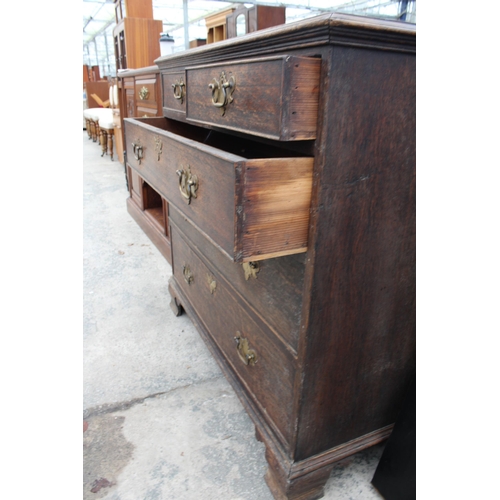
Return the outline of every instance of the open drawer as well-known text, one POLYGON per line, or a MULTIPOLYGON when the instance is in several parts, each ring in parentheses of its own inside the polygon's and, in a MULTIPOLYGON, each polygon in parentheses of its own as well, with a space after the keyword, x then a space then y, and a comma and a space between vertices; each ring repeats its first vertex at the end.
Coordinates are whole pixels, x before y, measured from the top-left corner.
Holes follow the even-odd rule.
POLYGON ((156 190, 185 216, 187 223, 191 223, 234 261, 239 262, 255 261, 307 251, 309 215, 312 184, 313 158, 301 156, 296 152, 194 126, 163 118, 125 119, 127 162, 156 190))

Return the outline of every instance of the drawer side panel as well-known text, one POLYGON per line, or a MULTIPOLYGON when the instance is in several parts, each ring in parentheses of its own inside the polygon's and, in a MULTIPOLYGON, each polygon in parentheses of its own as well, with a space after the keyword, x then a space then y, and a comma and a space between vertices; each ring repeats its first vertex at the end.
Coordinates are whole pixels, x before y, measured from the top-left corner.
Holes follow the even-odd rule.
POLYGON ((243 167, 242 186, 243 195, 241 198, 242 210, 237 210, 240 236, 238 240, 242 261, 258 260, 307 251, 308 231, 312 183, 313 158, 282 158, 280 159, 248 160, 243 167))

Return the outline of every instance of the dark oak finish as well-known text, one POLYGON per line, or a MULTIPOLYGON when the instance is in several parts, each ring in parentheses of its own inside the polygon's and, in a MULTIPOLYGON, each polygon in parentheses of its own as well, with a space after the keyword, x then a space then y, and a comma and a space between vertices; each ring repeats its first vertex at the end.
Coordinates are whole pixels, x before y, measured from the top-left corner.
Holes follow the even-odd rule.
POLYGON ((240 131, 278 140, 302 140, 315 139, 319 92, 319 74, 321 63, 320 59, 289 56, 282 56, 277 58, 251 60, 228 64, 191 68, 186 69, 187 85, 187 119, 191 122, 213 125, 226 129, 240 131), (235 89, 231 96, 233 100, 225 109, 225 113, 221 115, 221 109, 213 105, 212 92, 209 86, 214 80, 218 80, 223 72, 228 80, 235 78, 235 89))
POLYGON ((125 125, 127 150, 132 151, 135 143, 141 147, 141 157, 129 154, 128 161, 131 166, 230 257, 236 261, 250 261, 307 251, 307 238, 312 180, 313 158, 296 157, 294 152, 220 134, 166 119, 161 119, 144 121, 125 119, 125 125), (194 197, 188 203, 181 193, 179 187, 179 170, 188 171, 197 177, 199 186, 194 197), (161 142, 164 153, 159 157, 155 150, 157 140, 161 142))
POLYGON ((248 387, 248 394, 254 397, 253 401, 284 445, 290 442, 293 430, 293 423, 288 417, 292 411, 292 399, 295 370, 295 358, 287 351, 282 349, 279 340, 267 330, 260 327, 246 310, 239 305, 233 294, 232 287, 214 266, 207 267, 196 252, 187 242, 178 228, 172 223, 172 237, 175 242, 173 246, 174 276, 179 287, 198 317, 202 318, 207 329, 211 334, 217 346, 242 385, 248 387), (238 332, 248 340, 249 346, 256 354, 256 365, 246 365, 240 358, 235 340, 238 332), (189 270, 190 282, 189 285, 183 273, 187 266, 189 270), (218 309, 223 309, 225 314, 214 314, 218 309), (282 397, 276 398, 278 390, 282 397))
POLYGON ((259 262, 258 272, 255 277, 247 275, 242 264, 232 262, 213 245, 208 245, 204 236, 184 215, 172 207, 170 211, 170 219, 177 227, 182 228, 183 235, 189 240, 191 246, 200 250, 201 257, 209 266, 217 271, 232 287, 234 296, 245 310, 250 311, 253 316, 265 324, 267 329, 273 333, 281 342, 283 347, 296 356, 297 352, 301 318, 302 294, 304 280, 305 254, 298 254, 259 262))
POLYGON ((171 204, 170 214, 173 276, 169 284, 173 314, 188 313, 256 425, 256 436, 265 444, 269 468, 265 479, 276 499, 312 500, 323 496, 323 486, 336 462, 389 437, 415 368, 415 26, 403 23, 332 14, 258 32, 157 59, 166 92, 172 75, 186 75, 187 100, 184 108, 163 95, 163 113, 170 118, 126 120, 127 150, 131 169, 171 204), (286 60, 313 62, 307 73, 313 73, 318 100, 307 121, 315 124, 314 140, 297 140, 283 130, 290 125, 294 87, 307 88, 308 74, 278 79, 277 65, 286 72, 286 60), (213 70, 247 76, 236 90, 224 116, 203 100, 213 70), (189 167, 199 177, 198 194, 188 205, 180 194, 176 170, 189 167), (262 86, 265 74, 281 95, 275 104, 262 86), (143 145, 141 164, 131 153, 131 143, 143 145), (163 159, 155 157, 155 138, 163 140, 163 159), (306 253, 280 256, 287 244, 306 253), (282 118, 277 121, 261 119, 269 109, 282 118), (245 93, 261 100, 262 106, 251 105, 245 93), (236 106, 245 101, 244 112, 236 106))

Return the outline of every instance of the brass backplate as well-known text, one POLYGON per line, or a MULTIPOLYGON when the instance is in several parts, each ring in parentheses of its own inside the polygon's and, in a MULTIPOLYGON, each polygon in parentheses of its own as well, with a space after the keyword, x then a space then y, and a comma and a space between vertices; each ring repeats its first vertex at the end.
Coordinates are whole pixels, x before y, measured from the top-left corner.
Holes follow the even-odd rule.
POLYGON ((187 284, 190 285, 194 282, 194 277, 190 269, 189 265, 184 265, 182 269, 182 273, 187 284))
POLYGON ((163 144, 159 136, 154 136, 155 147, 155 151, 157 154, 157 159, 159 162, 162 151, 163 144))
POLYGON ((207 279, 209 286, 211 295, 212 293, 213 295, 216 289, 217 285, 215 278, 211 275, 211 274, 207 273, 207 279))
POLYGON ((254 350, 249 348, 249 344, 247 339, 241 337, 241 333, 237 332, 234 338, 236 342, 237 346, 237 350, 240 358, 246 365, 255 365, 257 362, 257 358, 256 354, 254 350))
POLYGON ((258 262, 246 262, 242 264, 245 275, 245 279, 248 280, 251 278, 257 278, 257 274, 260 270, 260 266, 258 262))

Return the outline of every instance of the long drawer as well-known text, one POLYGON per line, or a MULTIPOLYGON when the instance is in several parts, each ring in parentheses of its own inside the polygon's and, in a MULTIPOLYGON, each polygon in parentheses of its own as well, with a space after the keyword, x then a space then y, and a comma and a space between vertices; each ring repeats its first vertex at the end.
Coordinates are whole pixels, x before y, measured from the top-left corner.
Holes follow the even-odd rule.
POLYGON ((293 421, 289 417, 293 412, 293 388, 295 373, 294 357, 282 347, 276 338, 256 323, 234 297, 230 287, 223 277, 214 266, 206 265, 174 224, 171 224, 171 231, 173 275, 192 309, 220 350, 224 359, 239 380, 247 395, 260 407, 260 411, 285 442, 290 442, 293 430, 293 421))
POLYGON ((311 140, 316 138, 321 62, 320 58, 292 56, 280 56, 253 60, 245 60, 228 63, 189 67, 180 71, 162 70, 163 108, 165 116, 205 125, 238 131, 258 136, 284 141, 311 140))
POLYGON ((127 161, 149 184, 182 213, 215 244, 233 260, 239 262, 257 261, 274 257, 305 252, 307 248, 310 203, 312 186, 313 158, 301 156, 297 152, 224 134, 164 118, 125 119, 127 161))
POLYGON ((250 263, 236 263, 231 261, 213 245, 209 244, 200 232, 177 210, 171 205, 169 215, 170 222, 178 226, 183 234, 191 242, 191 246, 198 248, 205 258, 225 279, 230 284, 239 300, 265 321, 268 327, 283 343, 287 349, 295 355, 297 354, 301 319, 305 266, 305 254, 299 254, 250 263))

